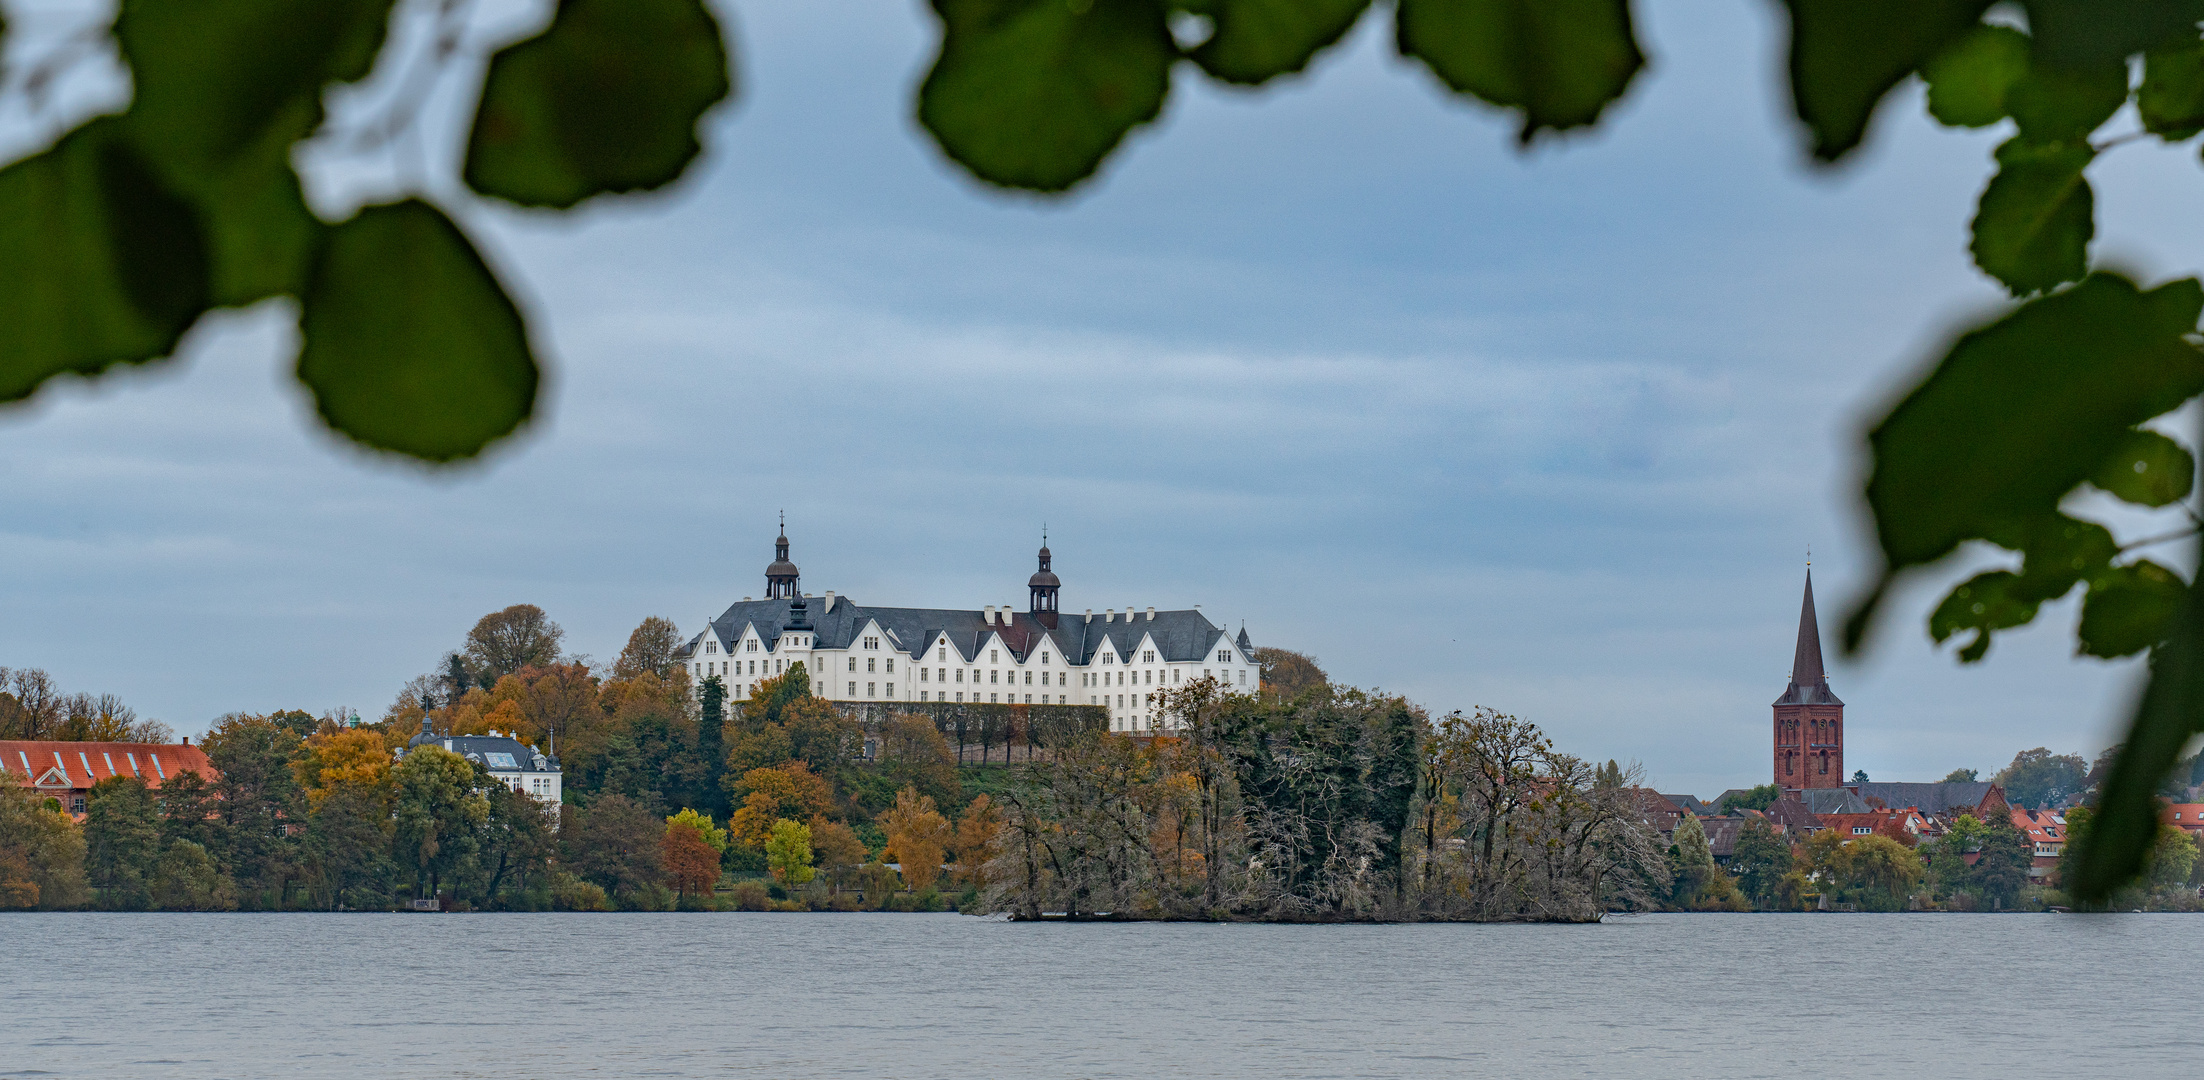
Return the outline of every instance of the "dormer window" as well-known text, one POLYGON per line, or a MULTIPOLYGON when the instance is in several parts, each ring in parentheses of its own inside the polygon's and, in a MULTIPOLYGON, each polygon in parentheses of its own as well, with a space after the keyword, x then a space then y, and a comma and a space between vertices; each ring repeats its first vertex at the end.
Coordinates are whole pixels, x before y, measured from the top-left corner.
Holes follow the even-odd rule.
POLYGON ((1040 657, 1040 663, 1044 665, 1048 665, 1050 661, 1049 652, 1043 651, 1040 657))
POLYGON ((947 657, 947 650, 946 646, 941 646, 937 652, 937 661, 945 662, 947 657))
POLYGON ((863 648, 867 650, 878 650, 880 647, 880 639, 876 637, 865 637, 863 640, 863 648))
POLYGON ((1148 650, 1144 652, 1144 662, 1150 663, 1154 663, 1156 659, 1156 653, 1152 650, 1148 650))
POLYGON ((990 650, 990 663, 995 663, 999 662, 999 650, 990 650))
POLYGON ((717 653, 717 645, 716 641, 707 641, 707 646, 706 651, 709 653, 717 653))
POLYGON ((1217 655, 1217 660, 1222 663, 1230 663, 1232 659, 1232 655, 1230 650, 1220 650, 1217 655))

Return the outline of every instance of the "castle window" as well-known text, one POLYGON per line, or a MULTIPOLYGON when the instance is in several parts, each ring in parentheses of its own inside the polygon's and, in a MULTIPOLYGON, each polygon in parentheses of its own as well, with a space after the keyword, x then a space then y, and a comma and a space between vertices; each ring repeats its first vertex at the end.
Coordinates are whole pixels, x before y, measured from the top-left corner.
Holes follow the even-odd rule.
POLYGON ((887 673, 894 673, 894 664, 895 662, 893 658, 886 659, 885 669, 887 673))
POLYGON ((990 662, 993 663, 999 662, 999 650, 990 650, 990 662))
POLYGON ((928 700, 928 691, 920 691, 920 701, 924 702, 928 700))
POLYGON ((869 697, 875 696, 876 690, 876 684, 869 681, 866 685, 866 696, 869 697))
POLYGON ((961 702, 964 700, 963 693, 960 691, 955 693, 954 700, 957 702, 961 702))
POLYGON ((946 662, 946 655, 947 651, 946 646, 941 646, 937 652, 937 661, 946 662))
POLYGON ((716 641, 707 641, 707 653, 717 653, 717 645, 716 641))
POLYGON ((873 672, 877 670, 877 662, 875 658, 866 658, 866 672, 873 672))
POLYGON ((990 669, 989 674, 989 683, 995 683, 999 681, 999 671, 990 669))
POLYGON ((847 670, 854 673, 857 669, 857 658, 853 657, 849 657, 847 661, 847 670))
POLYGON ((1217 655, 1218 662, 1223 663, 1231 663, 1231 654, 1229 650, 1220 650, 1217 655))
POLYGON ((930 681, 928 677, 930 674, 930 669, 921 668, 919 671, 922 682, 930 681))
POLYGON ((1148 650, 1144 652, 1144 662, 1153 663, 1156 661, 1156 653, 1152 650, 1148 650))
POLYGON ((854 697, 856 696, 856 682, 849 682, 847 685, 848 689, 847 696, 854 697))
POLYGON ((748 641, 746 651, 751 652, 757 652, 759 649, 759 641, 753 638, 748 641))
POLYGON ((964 669, 958 669, 955 680, 960 683, 964 681, 964 669))
POLYGON ((1040 662, 1044 665, 1048 665, 1050 661, 1048 652, 1043 651, 1040 658, 1040 662))

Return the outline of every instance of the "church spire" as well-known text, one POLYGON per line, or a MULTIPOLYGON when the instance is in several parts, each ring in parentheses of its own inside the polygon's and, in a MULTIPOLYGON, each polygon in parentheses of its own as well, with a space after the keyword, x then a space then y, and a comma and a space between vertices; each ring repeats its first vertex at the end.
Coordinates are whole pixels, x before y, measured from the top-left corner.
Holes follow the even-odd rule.
POLYGON ((1791 683, 1795 687, 1812 687, 1826 683, 1809 566, 1806 577, 1791 683))

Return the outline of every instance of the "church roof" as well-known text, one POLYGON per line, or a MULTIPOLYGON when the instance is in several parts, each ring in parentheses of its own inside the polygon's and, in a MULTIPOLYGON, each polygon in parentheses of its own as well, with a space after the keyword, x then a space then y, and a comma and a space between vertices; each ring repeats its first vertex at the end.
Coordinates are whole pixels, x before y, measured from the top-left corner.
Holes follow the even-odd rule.
POLYGON ((1779 705, 1811 704, 1844 705, 1830 689, 1826 680, 1809 568, 1807 574, 1791 678, 1784 693, 1772 704, 1779 705))
MULTIPOLYGON (((853 603, 837 595, 831 610, 823 610, 818 598, 808 598, 815 648, 848 649, 869 622, 877 622, 896 650, 916 658, 945 635, 966 662, 976 659, 990 635, 998 635, 1021 661, 1049 643, 1073 664, 1087 665, 1108 645, 1119 658, 1130 655, 1144 638, 1153 638, 1160 660, 1185 662, 1203 659, 1226 634, 1197 610, 1157 611, 1153 617, 1128 613, 1115 618, 1064 616, 1052 631, 1024 612, 1013 613, 1008 625, 990 621, 982 610, 875 607, 853 603)), ((789 624, 789 599, 738 601, 711 624, 710 632, 724 642, 736 642, 752 626, 771 649, 789 624)))
POLYGON ((1968 782, 1909 783, 1901 782, 1865 782, 1844 785, 1865 800, 1880 800, 1885 808, 1896 809, 1911 807, 1929 815, 1938 815, 1952 809, 1973 810, 1979 807, 1995 785, 1987 781, 1968 782))

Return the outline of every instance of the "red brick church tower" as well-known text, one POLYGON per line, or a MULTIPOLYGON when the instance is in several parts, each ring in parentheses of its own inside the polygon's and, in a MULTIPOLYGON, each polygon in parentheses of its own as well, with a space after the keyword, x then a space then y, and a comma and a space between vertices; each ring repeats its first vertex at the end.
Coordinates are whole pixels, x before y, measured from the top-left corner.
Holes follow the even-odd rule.
POLYGON ((1774 783, 1780 789, 1834 788, 1844 784, 1843 727, 1843 702, 1831 692, 1825 676, 1809 568, 1807 576, 1791 677, 1785 692, 1774 703, 1774 783))

